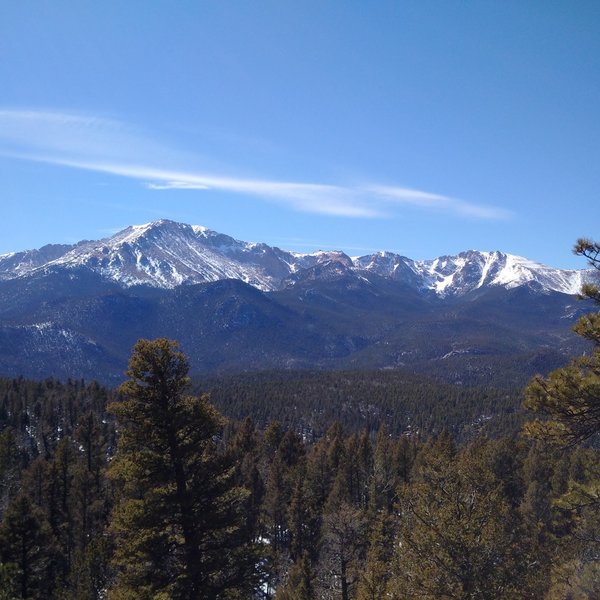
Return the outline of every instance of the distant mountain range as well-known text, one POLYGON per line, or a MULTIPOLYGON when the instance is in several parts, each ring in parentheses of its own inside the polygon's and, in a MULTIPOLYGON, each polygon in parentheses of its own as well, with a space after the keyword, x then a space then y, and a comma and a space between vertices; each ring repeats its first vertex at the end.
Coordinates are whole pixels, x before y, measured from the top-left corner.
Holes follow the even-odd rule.
POLYGON ((421 262, 386 251, 354 258, 338 251, 303 254, 283 250, 260 243, 246 243, 202 227, 163 220, 129 227, 110 238, 71 245, 54 245, 0 256, 0 375, 83 377, 114 383, 121 379, 131 347, 138 338, 164 336, 180 340, 196 373, 275 368, 407 368, 462 382, 501 381, 519 383, 533 373, 555 367, 580 346, 568 325, 590 306, 573 298, 583 284, 598 275, 594 270, 564 270, 551 268, 508 253, 471 251, 421 262))
POLYGON ((281 290, 298 281, 346 272, 373 274, 396 281, 401 281, 421 291, 431 290, 440 296, 461 295, 486 286, 501 286, 508 289, 524 285, 538 285, 540 290, 576 294, 590 271, 554 269, 517 256, 500 252, 467 251, 458 255, 418 261, 389 252, 383 252, 352 258, 340 251, 318 252, 307 254, 285 251, 260 243, 243 242, 203 227, 161 220, 148 224, 129 227, 109 238, 97 241, 83 241, 73 245, 49 245, 39 249, 0 255, 0 279, 4 280, 33 275, 59 268, 73 269, 83 267, 125 287, 146 285, 158 288, 172 289, 180 285, 212 282, 227 279, 241 280, 263 291, 281 290))

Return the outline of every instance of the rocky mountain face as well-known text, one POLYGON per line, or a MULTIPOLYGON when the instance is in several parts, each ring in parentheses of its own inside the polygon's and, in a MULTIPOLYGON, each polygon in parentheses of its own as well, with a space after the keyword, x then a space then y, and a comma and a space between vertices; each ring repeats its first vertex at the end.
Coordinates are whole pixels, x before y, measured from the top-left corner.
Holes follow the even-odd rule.
POLYGON ((72 246, 52 246, 0 256, 0 376, 95 378, 111 384, 121 380, 131 348, 137 339, 164 336, 180 341, 196 373, 281 368, 399 368, 425 372, 456 382, 519 385, 531 374, 558 366, 582 343, 570 331, 570 323, 591 308, 573 297, 583 282, 592 279, 597 272, 553 269, 507 253, 471 251, 421 262, 387 252, 352 258, 341 252, 293 253, 263 244, 242 242, 203 227, 163 221, 145 225, 132 226, 103 241, 84 241, 72 246))

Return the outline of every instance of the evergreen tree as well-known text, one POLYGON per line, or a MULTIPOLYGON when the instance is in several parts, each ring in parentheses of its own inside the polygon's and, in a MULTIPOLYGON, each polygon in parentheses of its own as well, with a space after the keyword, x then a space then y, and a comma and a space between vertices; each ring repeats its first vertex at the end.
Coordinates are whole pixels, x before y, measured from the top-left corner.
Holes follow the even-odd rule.
POLYGON ((242 423, 232 437, 227 445, 227 453, 235 466, 235 478, 237 485, 245 487, 250 492, 244 503, 243 512, 247 537, 256 541, 260 538, 259 523, 260 509, 263 499, 265 488, 259 469, 260 452, 259 447, 259 436, 253 421, 248 417, 242 423))
MULTIPOLYGON (((53 550, 50 529, 41 512, 25 495, 18 495, 7 509, 0 531, 0 564, 13 564, 11 575, 13 586, 16 590, 16 597, 29 600, 46 600, 53 597, 53 579, 52 574, 53 550)), ((3 575, 7 575, 5 567, 3 575)))
POLYGON ((520 536, 520 524, 503 493, 501 482, 494 476, 486 460, 487 448, 480 442, 476 442, 455 456, 453 447, 444 436, 424 448, 417 460, 418 467, 414 483, 405 487, 399 501, 399 509, 401 516, 397 552, 398 559, 393 583, 394 598, 433 600, 448 598, 479 600, 491 600, 540 597, 528 591, 528 550, 525 536, 520 536))
POLYGON ((315 596, 314 581, 314 576, 311 569, 310 560, 306 553, 295 563, 290 567, 286 583, 276 592, 275 600, 314 600, 315 596))
POLYGON ((0 518, 18 489, 19 485, 21 458, 14 429, 11 427, 6 427, 0 434, 0 518))
POLYGON ((274 571, 276 586, 277 579, 282 577, 287 566, 289 558, 289 549, 288 506, 292 493, 288 480, 285 466, 282 460, 277 456, 271 465, 265 489, 265 494, 262 508, 264 528, 269 544, 269 550, 272 567, 274 571))
MULTIPOLYGON (((553 520, 538 525, 537 539, 548 537, 555 541, 550 590, 547 596, 549 600, 561 598, 594 598, 600 596, 600 475, 597 452, 592 451, 591 468, 586 469, 581 451, 573 455, 573 465, 568 465, 565 459, 558 463, 550 481, 545 481, 547 473, 534 482, 536 494, 525 494, 526 507, 533 515, 541 506, 546 514, 552 512, 553 520), (548 490, 551 484, 555 495, 552 499, 548 490)), ((582 316, 573 330, 589 341, 593 347, 588 354, 575 358, 565 367, 555 370, 546 378, 538 376, 526 388, 526 407, 543 415, 544 419, 526 423, 525 431, 546 441, 558 442, 562 446, 573 446, 589 440, 597 440, 600 433, 600 311, 582 316)), ((575 254, 587 257, 592 266, 600 271, 600 244, 586 239, 579 239, 574 249, 575 254)), ((596 285, 585 284, 580 293, 600 306, 600 291, 596 285)))
POLYGON ((343 600, 349 600, 354 597, 354 591, 359 578, 362 556, 365 545, 365 520, 363 511, 350 505, 344 501, 338 502, 335 498, 328 502, 327 511, 324 517, 322 546, 319 559, 320 575, 320 583, 326 598, 329 593, 343 600))
POLYGON ((552 525, 555 533, 554 538, 556 549, 551 572, 551 585, 547 600, 567 598, 583 599, 600 597, 600 470, 597 451, 590 450, 587 459, 580 456, 582 472, 578 481, 570 480, 567 491, 554 501, 555 521, 552 525))
POLYGON ((293 490, 289 506, 288 519, 290 538, 290 556, 292 560, 297 561, 312 547, 314 547, 315 540, 310 540, 310 530, 308 526, 310 518, 309 507, 304 494, 304 488, 302 479, 298 479, 293 490))
POLYGON ((379 430, 377 434, 373 460, 373 465, 370 483, 369 499, 370 503, 370 508, 372 512, 377 512, 381 510, 388 512, 392 509, 396 494, 397 487, 399 482, 394 464, 393 447, 387 429, 384 424, 379 430))
POLYGON ((352 478, 355 482, 353 486, 353 492, 354 502, 363 508, 367 508, 369 503, 369 481, 373 463, 373 449, 370 438, 369 432, 365 429, 361 435, 357 440, 352 452, 353 458, 350 462, 352 470, 352 478))
MULTIPOLYGON (((539 376, 533 379, 526 389, 525 407, 546 416, 550 419, 527 424, 527 431, 531 434, 555 439, 561 443, 572 445, 586 440, 600 432, 600 312, 594 312, 582 317, 574 327, 574 331, 589 341, 594 346, 589 354, 573 359, 570 364, 554 371, 546 378, 539 376)), ((600 244, 581 238, 575 247, 575 253, 588 257, 592 265, 600 270, 600 244)), ((592 299, 595 303, 600 304, 600 292, 596 286, 587 283, 582 290, 582 295, 592 299)))
POLYGON ((110 558, 111 548, 109 539, 105 536, 93 540, 83 549, 76 553, 70 573, 67 589, 63 596, 65 600, 100 600, 106 598, 106 590, 110 575, 110 558))
POLYGON ((390 517, 382 512, 377 518, 370 536, 365 567, 361 574, 357 592, 357 600, 379 600, 388 597, 388 583, 391 573, 390 565, 393 558, 393 534, 390 517))
POLYGON ((118 573, 109 593, 111 600, 163 598, 190 600, 248 597, 254 587, 253 574, 256 557, 252 548, 242 536, 240 509, 247 493, 233 482, 234 470, 217 450, 215 440, 222 428, 223 420, 205 397, 193 397, 186 394, 189 384, 187 359, 178 349, 176 343, 165 339, 141 340, 135 345, 127 373, 129 379, 121 387, 122 400, 111 405, 110 410, 116 415, 120 437, 117 452, 110 468, 110 476, 118 483, 120 496, 112 516, 111 526, 116 545, 113 564, 118 573))
POLYGON ((58 494, 57 514, 51 523, 55 537, 60 549, 60 576, 64 583, 71 565, 72 556, 74 549, 74 527, 72 511, 72 488, 73 474, 76 464, 76 457, 72 442, 69 438, 62 438, 58 444, 52 463, 52 467, 50 473, 56 477, 56 483, 58 494))

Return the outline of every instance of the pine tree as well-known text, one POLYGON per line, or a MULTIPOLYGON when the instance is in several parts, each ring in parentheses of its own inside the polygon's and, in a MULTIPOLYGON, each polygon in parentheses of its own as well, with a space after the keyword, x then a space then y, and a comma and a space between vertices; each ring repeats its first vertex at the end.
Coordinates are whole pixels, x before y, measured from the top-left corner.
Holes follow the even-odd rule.
POLYGON ((440 598, 459 598, 465 600, 492 600, 539 597, 529 592, 527 587, 528 565, 527 539, 519 535, 520 524, 503 493, 501 482, 494 476, 486 459, 487 449, 481 442, 475 442, 457 456, 448 440, 443 437, 425 447, 418 458, 414 482, 405 488, 399 500, 400 531, 397 543, 396 573, 391 584, 394 589, 393 598, 433 600, 440 598))
POLYGON ((326 591, 337 593, 342 600, 348 600, 354 597, 354 589, 358 581, 365 545, 366 518, 363 510, 352 505, 347 501, 348 493, 346 479, 343 475, 335 482, 325 506, 321 552, 319 557, 320 581, 322 588, 326 591))
MULTIPOLYGON (((574 359, 566 366, 554 371, 546 378, 539 376, 533 379, 526 389, 525 407, 549 417, 549 420, 538 420, 528 424, 526 429, 530 434, 556 440, 562 444, 574 445, 586 440, 600 432, 600 311, 584 315, 573 328, 575 332, 590 342, 594 346, 589 354, 574 359)), ((582 238, 575 246, 575 253, 586 256, 594 267, 600 270, 600 244, 582 238)), ((591 299, 600 306, 600 292, 596 286, 589 284, 583 286, 582 295, 591 299)))
POLYGON ((106 589, 109 579, 111 546, 108 537, 104 536, 90 541, 85 548, 75 554, 69 577, 68 585, 60 600, 69 600, 100 600, 106 598, 106 589))
POLYGON ((287 509, 291 496, 292 491, 288 480, 286 468, 282 460, 277 455, 271 466, 265 488, 265 494, 263 504, 263 518, 272 551, 277 554, 285 549, 287 549, 289 533, 287 519, 287 509))
POLYGON ((255 555, 252 548, 241 536, 241 508, 246 492, 233 483, 234 470, 217 450, 215 439, 222 429, 223 419, 209 403, 207 397, 193 397, 186 394, 189 384, 187 358, 179 351, 176 343, 165 339, 141 340, 135 345, 127 373, 129 379, 120 388, 122 400, 111 405, 110 410, 116 415, 120 437, 117 452, 110 469, 110 475, 118 484, 120 497, 112 516, 111 527, 116 544, 114 562, 118 577, 108 593, 111 599, 169 598, 173 600, 219 599, 248 596, 254 587, 253 574, 255 555))
POLYGON ((12 427, 6 427, 0 434, 0 518, 9 503, 16 493, 20 476, 21 459, 15 432, 12 427))
POLYGON ((372 474, 370 480, 369 500, 371 511, 375 513, 381 510, 388 512, 392 510, 399 481, 398 474, 394 464, 393 445, 391 441, 386 426, 382 425, 377 434, 373 460, 372 474))
POLYGON ((299 560, 290 567, 286 583, 278 589, 275 600, 312 600, 315 598, 314 577, 311 567, 310 560, 307 554, 304 554, 299 560))
POLYGON ((33 505, 25 495, 18 495, 7 509, 0 531, 0 563, 16 565, 11 570, 12 585, 16 588, 17 597, 25 599, 45 600, 53 597, 53 583, 51 573, 51 567, 53 559, 53 547, 49 527, 40 509, 33 505))
POLYGON ((260 536, 259 523, 260 509, 265 491, 265 486, 259 471, 260 450, 258 433, 252 420, 248 417, 242 423, 232 437, 227 445, 227 453, 235 466, 235 478, 237 485, 245 487, 249 492, 244 504, 243 511, 246 531, 248 538, 257 541, 260 536))
MULTIPOLYGON (((580 318, 573 330, 591 343, 592 349, 588 354, 575 358, 567 365, 554 371, 546 378, 539 376, 533 379, 526 389, 525 407, 542 414, 543 418, 526 424, 525 431, 535 437, 569 447, 600 437, 600 312, 593 312, 580 318)), ((564 492, 546 510, 552 508, 561 515, 559 544, 555 544, 550 589, 547 597, 552 600, 559 598, 596 598, 600 592, 600 478, 597 452, 593 455, 591 472, 587 476, 581 462, 581 454, 577 455, 571 479, 567 479, 567 464, 558 465, 562 472, 553 474, 554 493, 564 492)), ((586 239, 579 239, 573 252, 587 258, 592 266, 600 271, 600 244, 586 239)), ((596 285, 585 284, 580 293, 600 306, 600 291, 596 285)), ((539 495, 526 494, 527 508, 541 505, 530 501, 539 495)), ((540 528, 538 537, 548 537, 549 525, 540 528)), ((538 478, 537 488, 550 485, 542 478, 538 478)), ((547 494, 541 498, 549 505, 547 494)))
POLYGON ((391 565, 393 557, 393 534, 390 517, 382 513, 377 516, 370 536, 365 567, 361 574, 357 592, 357 600, 379 600, 385 598, 388 594, 388 584, 391 574, 391 565))
POLYGON ((298 479, 293 490, 289 505, 288 516, 288 522, 290 538, 290 558, 294 561, 299 560, 309 549, 315 542, 309 538, 310 531, 308 527, 309 517, 308 511, 309 507, 304 496, 304 488, 302 479, 298 479))
POLYGON ((579 450, 577 460, 577 479, 571 479, 565 492, 553 501, 554 518, 551 527, 553 545, 552 568, 550 574, 551 586, 547 596, 548 600, 556 600, 564 598, 600 598, 600 471, 597 450, 589 449, 585 451, 579 450))
POLYGON ((64 581, 70 568, 74 546, 74 525, 72 511, 72 489, 73 473, 76 463, 75 452, 70 438, 62 438, 58 444, 52 463, 51 473, 55 475, 58 494, 58 508, 56 517, 52 525, 54 534, 59 546, 61 559, 60 570, 60 578, 64 581))

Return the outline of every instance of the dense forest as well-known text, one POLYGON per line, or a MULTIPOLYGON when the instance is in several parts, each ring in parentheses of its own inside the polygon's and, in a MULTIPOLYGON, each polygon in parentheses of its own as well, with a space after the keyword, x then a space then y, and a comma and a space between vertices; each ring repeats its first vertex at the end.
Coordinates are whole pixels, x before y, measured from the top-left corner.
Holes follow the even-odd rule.
POLYGON ((0 508, 2 512, 0 598, 44 598, 89 599, 108 598, 280 598, 592 598, 600 594, 597 556, 600 519, 597 509, 598 451, 588 445, 563 449, 546 442, 516 436, 492 438, 476 433, 459 445, 447 429, 434 436, 392 433, 383 425, 376 431, 333 424, 321 435, 303 436, 302 430, 273 421, 258 429, 252 419, 224 420, 204 397, 186 397, 177 429, 184 441, 184 426, 193 426, 194 439, 180 452, 185 468, 202 467, 188 512, 203 512, 203 551, 196 568, 175 565, 186 555, 175 531, 179 513, 172 466, 163 447, 153 459, 150 426, 161 421, 157 415, 138 416, 139 407, 126 405, 138 390, 116 392, 80 382, 5 380, 0 382, 0 508), (194 593, 189 572, 207 578, 197 581, 194 593))
POLYGON ((383 424, 392 436, 406 435, 428 437, 447 429, 459 443, 479 434, 495 437, 516 435, 527 417, 527 411, 522 408, 523 396, 522 389, 500 389, 492 387, 468 387, 441 382, 425 376, 394 370, 373 371, 283 371, 255 372, 200 379, 193 385, 198 392, 208 392, 212 403, 224 414, 236 420, 242 420, 249 415, 260 428, 266 427, 271 420, 276 420, 286 427, 292 427, 306 439, 315 441, 323 436, 332 423, 337 422, 350 432, 359 432, 365 429, 374 434, 383 424))
MULTIPOLYGON (((0 599, 130 600, 263 599, 283 600, 476 599, 592 599, 600 596, 600 312, 581 318, 575 330, 595 345, 593 351, 545 377, 536 377, 524 391, 527 423, 518 393, 451 386, 400 373, 273 373, 195 382, 214 395, 197 393, 188 375, 189 363, 175 342, 165 339, 139 341, 133 350, 125 383, 116 391, 81 381, 0 379, 0 599)), ((587 241, 581 252, 597 262, 600 246, 587 241)), ((590 285, 583 293, 600 303, 600 292, 590 285)))

